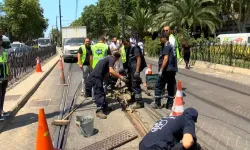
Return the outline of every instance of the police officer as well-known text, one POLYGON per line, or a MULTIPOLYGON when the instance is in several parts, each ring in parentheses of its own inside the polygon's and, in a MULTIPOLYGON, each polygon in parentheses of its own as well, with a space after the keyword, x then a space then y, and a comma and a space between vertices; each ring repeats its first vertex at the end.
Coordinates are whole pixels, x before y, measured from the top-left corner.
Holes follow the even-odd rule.
POLYGON ((2 47, 3 41, 2 35, 0 33, 0 121, 3 121, 4 119, 4 117, 9 116, 9 113, 4 112, 3 109, 4 101, 6 92, 7 84, 8 86, 8 81, 10 78, 9 67, 7 62, 8 58, 7 59, 7 54, 6 50, 2 47))
POLYGON ((84 45, 81 46, 78 51, 78 64, 81 69, 83 73, 82 80, 82 93, 84 94, 85 83, 89 74, 92 69, 92 61, 93 59, 92 52, 90 44, 90 40, 87 38, 85 38, 84 41, 84 45))
MULTIPOLYGON (((128 72, 129 78, 129 87, 131 91, 132 93, 133 91, 132 97, 132 101, 135 100, 135 102, 132 108, 135 109, 143 108, 144 107, 144 103, 142 99, 141 91, 141 87, 140 85, 141 83, 140 72, 147 66, 143 55, 142 54, 140 48, 137 46, 132 46, 130 42, 130 40, 125 38, 124 40, 123 38, 123 44, 126 50, 126 59, 128 72)), ((124 55, 123 57, 125 57, 124 55)))
POLYGON ((155 85, 155 103, 153 104, 153 108, 158 109, 156 108, 161 108, 161 100, 162 92, 165 87, 166 83, 167 83, 168 98, 166 106, 167 109, 171 109, 173 105, 173 101, 175 93, 176 83, 175 75, 178 70, 177 64, 177 60, 175 50, 168 40, 169 40, 169 35, 166 33, 162 33, 161 36, 160 41, 162 46, 158 63, 159 69, 159 78, 155 85))
POLYGON ((153 127, 142 140, 139 144, 139 150, 178 150, 200 150, 200 145, 195 141, 197 140, 195 132, 195 122, 197 122, 198 114, 197 110, 193 108, 187 108, 183 113, 181 116, 173 117, 165 117, 158 121, 157 121, 153 127), (182 141, 182 143, 179 142, 182 141))
POLYGON ((108 77, 107 73, 112 75, 117 78, 121 79, 122 81, 127 82, 126 78, 123 78, 125 77, 119 75, 118 73, 114 71, 114 64, 120 57, 120 53, 118 52, 114 53, 113 52, 112 56, 108 56, 102 59, 98 62, 96 66, 90 74, 87 81, 85 91, 87 95, 90 95, 92 87, 93 87, 94 91, 94 95, 96 106, 97 104, 96 116, 102 119, 106 119, 107 117, 104 113, 105 111, 109 111, 110 109, 108 106, 108 104, 105 99, 106 95, 104 91, 103 83, 104 79, 108 77))

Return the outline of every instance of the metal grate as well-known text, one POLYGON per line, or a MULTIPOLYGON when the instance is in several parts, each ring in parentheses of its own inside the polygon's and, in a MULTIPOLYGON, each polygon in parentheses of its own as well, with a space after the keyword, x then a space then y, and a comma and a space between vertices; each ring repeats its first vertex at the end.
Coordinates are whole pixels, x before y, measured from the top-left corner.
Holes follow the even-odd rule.
POLYGON ((29 105, 29 107, 41 107, 48 106, 51 100, 45 99, 47 100, 32 100, 29 105))
POLYGON ((123 131, 117 134, 111 136, 98 142, 97 142, 82 149, 80 150, 111 150, 118 147, 135 139, 139 136, 129 131, 125 130, 126 131, 123 131))
POLYGON ((14 101, 19 99, 22 95, 6 95, 5 97, 5 101, 14 101))

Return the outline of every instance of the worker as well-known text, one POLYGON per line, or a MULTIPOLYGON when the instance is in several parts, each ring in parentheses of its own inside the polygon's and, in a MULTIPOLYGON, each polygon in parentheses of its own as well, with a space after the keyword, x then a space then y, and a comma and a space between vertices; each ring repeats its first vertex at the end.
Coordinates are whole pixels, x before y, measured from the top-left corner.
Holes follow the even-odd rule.
POLYGON ((0 121, 4 121, 4 117, 10 116, 9 115, 9 113, 3 111, 4 102, 5 98, 6 91, 8 83, 8 79, 9 81, 11 76, 9 70, 10 69, 8 63, 7 64, 8 57, 7 59, 7 54, 6 50, 2 47, 3 41, 3 37, 0 33, 0 121))
POLYGON ((127 66, 129 79, 129 83, 128 85, 131 92, 133 93, 131 101, 135 101, 135 102, 132 107, 133 109, 137 109, 145 107, 144 106, 144 104, 141 93, 141 88, 140 83, 141 85, 142 81, 140 77, 140 73, 147 65, 144 56, 143 56, 139 47, 135 45, 136 46, 132 46, 130 42, 130 40, 125 38, 124 40, 123 38, 123 44, 126 50, 127 56, 129 57, 126 57, 127 66))
POLYGON ((167 82, 167 88, 168 94, 167 98, 168 98, 166 106, 167 109, 172 109, 175 92, 176 84, 176 78, 175 80, 176 73, 178 70, 176 54, 173 47, 170 43, 169 40, 169 35, 165 32, 161 34, 161 36, 160 40, 162 48, 161 47, 160 55, 158 63, 159 68, 159 78, 155 85, 155 101, 152 105, 153 108, 158 109, 162 107, 161 105, 161 101, 162 93, 165 87, 165 86, 167 82))
POLYGON ((115 77, 120 79, 125 82, 127 82, 127 80, 125 77, 121 76, 116 72, 114 70, 114 64, 120 57, 120 53, 118 52, 114 53, 113 52, 112 56, 108 56, 100 60, 96 65, 96 66, 90 74, 87 81, 85 91, 86 89, 86 94, 89 96, 91 92, 92 86, 94 90, 94 95, 96 106, 97 104, 96 116, 102 119, 106 119, 108 117, 104 114, 106 111, 110 111, 110 108, 109 108, 105 98, 106 95, 104 91, 103 83, 104 79, 110 77, 108 76, 110 74, 115 77))
POLYGON ((197 142, 196 143, 197 139, 195 132, 195 122, 197 122, 198 114, 197 110, 193 108, 187 108, 183 113, 182 115, 175 117, 165 117, 156 122, 154 126, 153 127, 142 140, 139 144, 139 150, 192 150, 197 150, 201 149, 199 144, 197 142), (179 142, 182 141, 181 143, 179 142))
POLYGON ((85 87, 85 83, 89 74, 92 69, 92 64, 93 56, 90 44, 90 40, 87 38, 85 38, 84 41, 84 45, 81 46, 78 51, 78 64, 80 68, 81 69, 83 74, 82 79, 82 93, 84 96, 85 87))

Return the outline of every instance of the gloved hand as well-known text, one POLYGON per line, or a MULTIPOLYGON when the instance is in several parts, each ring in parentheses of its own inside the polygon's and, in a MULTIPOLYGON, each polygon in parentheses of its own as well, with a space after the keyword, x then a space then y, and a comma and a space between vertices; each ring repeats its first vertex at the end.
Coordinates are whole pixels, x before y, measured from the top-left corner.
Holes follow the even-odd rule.
POLYGON ((134 77, 136 78, 140 78, 140 73, 139 72, 135 72, 134 77))
POLYGON ((161 79, 162 76, 162 70, 160 70, 158 74, 161 79))
POLYGON ((124 76, 120 76, 120 78, 123 82, 127 83, 128 82, 128 78, 127 80, 124 76))

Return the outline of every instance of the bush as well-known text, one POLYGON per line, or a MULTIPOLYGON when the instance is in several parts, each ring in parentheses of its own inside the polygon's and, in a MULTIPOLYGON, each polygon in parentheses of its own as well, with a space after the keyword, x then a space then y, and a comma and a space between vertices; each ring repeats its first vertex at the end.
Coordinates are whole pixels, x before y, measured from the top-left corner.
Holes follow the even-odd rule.
POLYGON ((161 47, 159 43, 160 42, 159 38, 157 38, 154 40, 151 39, 153 38, 148 36, 144 38, 144 44, 145 42, 144 48, 147 53, 148 56, 153 57, 157 57, 159 56, 161 47))

